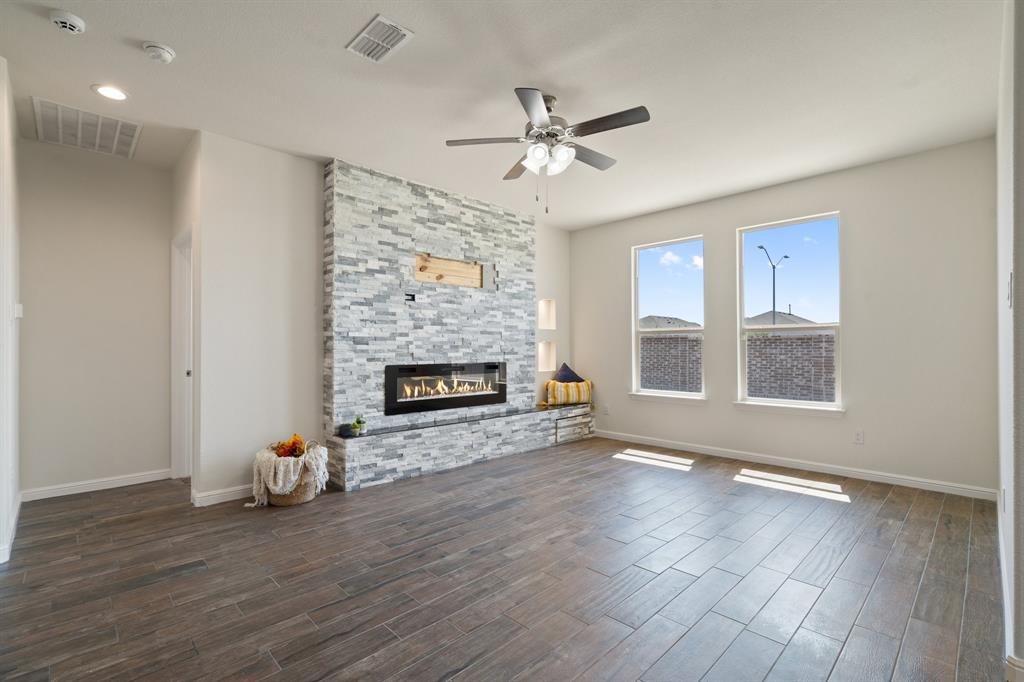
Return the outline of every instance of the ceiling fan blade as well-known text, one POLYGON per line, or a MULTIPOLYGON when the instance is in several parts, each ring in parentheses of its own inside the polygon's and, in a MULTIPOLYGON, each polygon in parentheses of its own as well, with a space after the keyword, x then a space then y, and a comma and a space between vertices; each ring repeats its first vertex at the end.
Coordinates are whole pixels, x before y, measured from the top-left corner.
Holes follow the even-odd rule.
POLYGON ((507 180, 516 179, 522 176, 526 169, 527 168, 521 164, 526 159, 526 155, 523 155, 519 161, 507 172, 503 178, 503 180, 507 180))
POLYGON ((500 138, 477 138, 463 139, 447 140, 445 145, 450 146, 480 145, 485 144, 518 143, 526 141, 523 137, 502 137, 500 138))
POLYGON ((516 88, 515 92, 519 100, 527 114, 530 121, 533 126, 539 128, 548 128, 551 124, 541 90, 533 88, 516 88))
POLYGON ((608 169, 616 163, 615 159, 601 153, 577 144, 572 144, 576 151, 575 160, 579 161, 603 171, 608 169))
POLYGON ((569 135, 580 137, 618 128, 646 122, 650 120, 650 115, 646 107, 640 106, 634 108, 594 119, 570 126, 566 131, 569 135))

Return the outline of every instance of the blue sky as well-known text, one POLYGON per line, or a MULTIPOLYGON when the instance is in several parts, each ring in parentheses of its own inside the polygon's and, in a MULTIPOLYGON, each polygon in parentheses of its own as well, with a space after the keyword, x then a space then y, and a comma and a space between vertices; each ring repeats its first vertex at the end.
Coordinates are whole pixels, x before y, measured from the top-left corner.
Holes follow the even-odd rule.
POLYGON ((790 256, 779 264, 776 274, 776 310, 786 312, 791 303, 793 314, 821 323, 839 322, 838 217, 832 217, 775 228, 743 232, 744 290, 745 318, 771 310, 772 271, 764 252, 758 249, 759 244, 765 246, 773 261, 777 261, 785 255, 790 256))
MULTIPOLYGON (((743 232, 745 317, 771 311, 771 266, 758 245, 764 245, 774 261, 789 255, 779 266, 776 274, 777 310, 786 312, 790 303, 794 314, 821 323, 838 322, 838 218, 831 217, 794 225, 743 232)), ((637 255, 639 317, 661 315, 677 317, 700 324, 704 323, 703 294, 704 256, 703 240, 698 240, 640 249, 637 255)), ((732 267, 732 252, 707 262, 710 267, 732 267)))
POLYGON ((659 315, 676 317, 699 324, 704 323, 703 294, 703 240, 692 241, 646 248, 638 251, 637 257, 638 277, 638 316, 659 315))

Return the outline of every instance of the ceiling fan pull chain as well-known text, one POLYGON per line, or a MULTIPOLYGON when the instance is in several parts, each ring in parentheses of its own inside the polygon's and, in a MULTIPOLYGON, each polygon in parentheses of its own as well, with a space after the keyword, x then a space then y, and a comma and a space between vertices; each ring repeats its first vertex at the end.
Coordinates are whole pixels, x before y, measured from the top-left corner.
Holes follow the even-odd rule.
POLYGON ((545 171, 545 213, 548 214, 550 204, 549 200, 550 192, 550 177, 545 171))

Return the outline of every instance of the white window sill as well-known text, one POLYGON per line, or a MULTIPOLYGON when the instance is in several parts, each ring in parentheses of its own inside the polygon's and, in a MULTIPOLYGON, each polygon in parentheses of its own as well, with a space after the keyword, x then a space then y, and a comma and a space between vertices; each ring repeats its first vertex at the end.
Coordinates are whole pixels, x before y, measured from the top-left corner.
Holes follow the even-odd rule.
POLYGON ((785 403, 736 400, 733 404, 743 409, 747 409, 778 413, 809 414, 838 417, 845 414, 845 409, 837 405, 808 405, 785 403))
POLYGON ((629 397, 636 400, 658 402, 666 402, 680 404, 703 404, 707 402, 707 395, 697 394, 689 394, 665 392, 631 391, 629 397))

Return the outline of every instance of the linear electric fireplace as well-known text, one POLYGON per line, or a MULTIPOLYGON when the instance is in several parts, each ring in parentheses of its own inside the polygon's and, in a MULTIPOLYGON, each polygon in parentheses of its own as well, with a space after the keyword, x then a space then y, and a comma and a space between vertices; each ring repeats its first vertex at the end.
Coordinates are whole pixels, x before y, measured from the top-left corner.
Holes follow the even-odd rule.
POLYGON ((506 364, 502 362, 489 363, 396 365, 385 366, 385 414, 389 415, 501 403, 506 402, 506 364))

